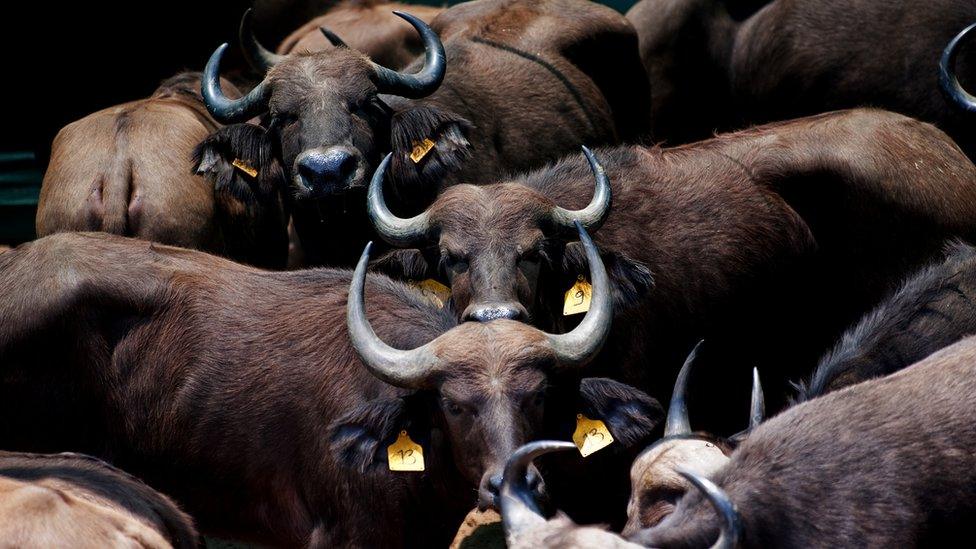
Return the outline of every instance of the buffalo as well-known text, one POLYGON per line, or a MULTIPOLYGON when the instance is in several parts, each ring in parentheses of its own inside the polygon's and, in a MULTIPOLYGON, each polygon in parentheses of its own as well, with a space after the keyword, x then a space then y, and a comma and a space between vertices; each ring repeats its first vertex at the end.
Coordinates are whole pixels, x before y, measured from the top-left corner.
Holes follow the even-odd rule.
POLYGON ((137 479, 95 458, 79 454, 63 453, 54 455, 0 452, 0 539, 8 547, 132 547, 193 549, 198 546, 198 537, 192 520, 165 496, 155 491, 137 479))
MULTIPOLYGON (((398 217, 386 205, 382 186, 387 160, 377 170, 369 193, 369 211, 380 236, 402 248, 376 261, 377 270, 412 279, 437 278, 450 286, 455 309, 463 320, 519 319, 552 330, 569 329, 578 317, 562 315, 566 291, 587 274, 580 248, 568 239, 575 220, 592 230, 610 273, 617 314, 608 345, 594 369, 653 392, 668 386, 687 349, 701 337, 710 340, 701 360, 728 373, 733 388, 747 380, 734 365, 761 367, 766 383, 778 388, 808 372, 837 336, 914 270, 939 254, 947 237, 976 237, 976 167, 945 134, 928 124, 882 110, 851 110, 768 125, 676 148, 616 147, 563 159, 548 167, 488 186, 456 185, 444 190, 427 210, 411 218, 398 217)), ((714 387, 726 387, 718 376, 714 387)))
MULTIPOLYGON (((262 203, 248 201, 248 175, 216 182, 193 172, 190 156, 198 143, 220 127, 208 113, 200 96, 200 73, 181 73, 163 82, 151 97, 102 110, 64 127, 54 140, 50 164, 41 188, 36 227, 39 237, 62 231, 101 231, 212 252, 265 267, 283 267, 287 254, 287 234, 280 189, 261 196, 262 203)), ((240 150, 240 158, 247 158, 248 151, 240 150)), ((238 94, 227 82, 228 93, 238 94)))
MULTIPOLYGON (((822 359, 808 381, 799 384, 795 404, 875 378, 892 374, 976 332, 976 311, 969 296, 976 293, 976 249, 966 243, 956 242, 948 246, 945 259, 925 267, 907 279, 901 287, 844 334, 837 343, 822 359)), ((673 510, 673 504, 689 487, 678 474, 681 469, 707 475, 721 468, 737 445, 762 419, 763 399, 756 372, 749 429, 729 438, 698 432, 692 433, 687 419, 686 396, 688 369, 694 357, 694 352, 679 373, 665 426, 665 438, 645 450, 635 461, 631 469, 632 494, 628 509, 628 523, 623 533, 627 535, 654 525, 673 510)))
POLYGON ((658 403, 639 391, 607 379, 582 377, 581 368, 598 352, 609 330, 612 308, 607 277, 592 241, 580 230, 594 274, 594 305, 575 331, 554 335, 515 321, 456 324, 454 313, 432 303, 408 286, 365 271, 368 247, 354 273, 342 270, 266 272, 193 251, 95 233, 61 233, 23 245, 0 256, 0 408, 0 443, 9 448, 44 452, 54 444, 104 456, 177 498, 192 512, 205 532, 276 545, 356 545, 382 546, 447 544, 478 491, 483 505, 493 505, 504 459, 522 443, 544 435, 569 437, 579 413, 604 420, 622 450, 644 447, 663 414, 658 403), (427 469, 423 475, 389 472, 388 449, 403 432, 422 447, 427 469))
POLYGON ((609 144, 643 135, 646 128, 646 80, 637 52, 637 37, 631 25, 615 10, 580 0, 513 1, 507 0, 480 0, 455 6, 441 13, 430 26, 411 14, 397 14, 415 28, 425 46, 425 55, 400 72, 378 64, 347 46, 277 58, 255 43, 245 18, 242 31, 244 50, 265 63, 267 77, 244 97, 234 100, 222 94, 218 76, 226 45, 217 48, 206 66, 203 92, 209 111, 220 121, 233 124, 267 112, 268 138, 285 167, 294 224, 310 264, 353 265, 364 243, 374 234, 365 212, 365 194, 369 176, 387 152, 392 154, 391 200, 394 210, 406 215, 427 205, 439 189, 455 182, 488 183, 509 173, 538 167, 583 144, 609 144))
POLYGON ((523 547, 522 541, 561 540, 565 547, 628 547, 828 547, 943 546, 965 537, 976 508, 976 437, 971 436, 976 413, 970 402, 976 383, 976 337, 968 337, 891 376, 872 380, 807 401, 761 424, 736 450, 726 465, 706 478, 684 471, 683 476, 699 490, 686 493, 673 512, 655 527, 638 531, 627 540, 604 531, 578 526, 562 517, 544 520, 526 486, 524 463, 545 452, 566 449, 566 444, 539 441, 518 451, 507 468, 501 503, 508 539, 523 547))
POLYGON ((396 69, 405 67, 424 51, 424 46, 411 26, 404 21, 388 17, 392 11, 409 9, 410 13, 429 24, 445 8, 419 5, 410 6, 378 0, 348 0, 339 4, 324 14, 312 19, 286 37, 276 49, 277 55, 285 55, 295 52, 313 52, 334 47, 333 41, 320 29, 325 28, 334 36, 338 36, 347 46, 363 53, 379 65, 396 69))
MULTIPOLYGON (((890 2, 871 0, 775 0, 750 13, 729 13, 740 3, 721 0, 641 0, 626 13, 639 34, 641 55, 652 84, 651 117, 654 138, 676 144, 705 138, 715 131, 727 131, 753 124, 790 119, 837 109, 871 106, 891 110, 935 124, 956 140, 971 158, 976 158, 976 132, 973 124, 959 118, 952 104, 937 93, 939 56, 948 41, 976 19, 976 4, 962 0, 935 0, 928 2, 890 2)), ((964 81, 976 83, 976 57, 963 52, 958 68, 964 81)))

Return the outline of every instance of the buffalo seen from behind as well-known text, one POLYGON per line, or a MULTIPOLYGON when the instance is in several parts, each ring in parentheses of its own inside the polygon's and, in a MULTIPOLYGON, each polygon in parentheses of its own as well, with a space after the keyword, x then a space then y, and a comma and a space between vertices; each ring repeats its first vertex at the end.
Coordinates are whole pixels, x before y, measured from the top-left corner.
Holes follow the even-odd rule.
POLYGON ((581 369, 599 351, 609 331, 612 309, 607 277, 595 248, 580 229, 594 275, 594 305, 576 330, 556 336, 516 321, 457 324, 451 311, 436 307, 411 288, 379 275, 365 275, 366 253, 354 273, 326 269, 280 273, 264 272, 197 252, 100 234, 57 234, 0 255, 0 315, 7 320, 0 331, 0 414, 0 436, 7 448, 40 451, 53 447, 74 447, 108 459, 177 498, 207 532, 270 544, 391 546, 446 543, 478 495, 484 505, 494 504, 504 460, 522 443, 546 435, 569 438, 578 412, 605 421, 622 448, 646 445, 662 414, 656 400, 612 380, 584 377, 581 369), (388 472, 387 450, 402 430, 423 447, 427 470, 422 475, 388 472))
MULTIPOLYGON (((194 148, 214 132, 226 132, 207 112, 200 94, 200 73, 181 73, 163 82, 151 97, 105 109, 65 126, 54 140, 51 160, 42 184, 36 227, 39 236, 65 231, 100 231, 208 251, 261 267, 284 268, 288 254, 287 218, 277 177, 251 172, 256 151, 239 148, 231 162, 238 161, 241 167, 227 170, 227 175, 214 179, 209 168, 200 171, 190 165, 194 148), (275 182, 273 187, 258 181, 275 182)), ((229 93, 237 95, 236 89, 225 81, 229 93)))
POLYGON ((52 455, 6 452, 0 451, 0 537, 6 547, 74 547, 83 548, 127 547, 192 549, 198 546, 198 537, 192 520, 169 499, 131 476, 95 458, 78 454, 65 453, 52 455))
MULTIPOLYGON (((430 26, 408 13, 397 14, 413 26, 425 44, 425 55, 398 73, 347 47, 275 57, 255 43, 246 17, 242 26, 242 46, 267 72, 263 81, 240 100, 224 96, 218 78, 226 44, 217 49, 206 66, 203 92, 208 109, 220 122, 235 123, 266 113, 268 132, 260 145, 277 154, 284 168, 293 219, 309 264, 352 265, 373 231, 365 213, 365 193, 369 177, 385 154, 392 153, 391 202, 398 213, 407 214, 425 207, 440 188, 456 182, 489 183, 507 173, 538 167, 586 144, 609 144, 643 135, 646 123, 647 82, 637 52, 637 34, 623 16, 609 8, 579 0, 547 0, 543 2, 512 2, 508 0, 480 0, 451 7, 436 17, 430 26)), ((342 38, 329 33, 338 45, 342 38)))
MULTIPOLYGON (((641 55, 652 85, 651 118, 653 138, 675 144, 706 138, 714 132, 733 130, 751 125, 806 116, 831 110, 861 107, 883 108, 935 124, 958 142, 970 157, 976 159, 976 125, 960 115, 953 103, 939 93, 939 57, 949 40, 976 20, 976 4, 965 0, 932 0, 924 2, 869 0, 779 0, 752 2, 717 0, 641 0, 626 13, 639 35, 641 55), (743 4, 761 4, 749 13, 733 13, 743 4)), ((959 55, 959 75, 963 82, 976 87, 976 51, 962 51, 959 55)))

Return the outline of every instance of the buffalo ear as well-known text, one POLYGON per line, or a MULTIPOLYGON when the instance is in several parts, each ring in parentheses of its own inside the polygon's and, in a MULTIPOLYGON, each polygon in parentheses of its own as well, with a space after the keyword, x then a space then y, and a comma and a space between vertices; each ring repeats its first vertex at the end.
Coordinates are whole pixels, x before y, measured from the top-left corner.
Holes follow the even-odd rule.
POLYGON ((646 446, 651 440, 658 426, 664 420, 664 411, 659 402, 642 391, 625 384, 605 378, 583 378, 580 384, 580 402, 581 412, 588 417, 603 420, 616 441, 628 448, 646 446))
MULTIPOLYGON (((635 307, 647 294, 653 286, 653 277, 648 267, 622 253, 601 249, 601 256, 611 281, 615 312, 620 312, 635 307)), ((564 290, 569 288, 577 275, 581 273, 588 273, 588 266, 584 250, 579 242, 571 242, 566 244, 563 256, 562 270, 567 276, 562 285, 564 290)))
MULTIPOLYGON (((400 431, 411 427, 408 397, 374 399, 361 404, 334 420, 327 428, 328 440, 332 455, 336 456, 340 464, 360 473, 365 473, 378 467, 385 469, 387 465, 387 447, 395 441, 400 431)), ((418 434, 411 430, 410 436, 417 440, 418 434)))
POLYGON ((436 269, 431 269, 430 264, 420 249, 396 249, 388 252, 370 262, 370 271, 384 274, 394 279, 403 281, 412 280, 423 280, 436 277, 436 269))
POLYGON ((266 132, 262 127, 251 124, 241 123, 221 127, 209 135, 197 145, 193 152, 192 161, 194 173, 208 179, 214 186, 215 198, 219 201, 233 199, 248 204, 274 197, 278 188, 276 184, 285 178, 280 165, 273 157, 270 147, 265 138, 266 132))
POLYGON ((472 155, 472 146, 468 139, 473 126, 469 121, 453 113, 429 106, 408 107, 394 114, 391 124, 391 135, 392 157, 390 181, 395 181, 399 184, 392 189, 399 199, 418 201, 414 198, 419 191, 427 198, 432 198, 440 183, 446 176, 459 170, 464 162, 472 155), (411 156, 417 146, 424 144, 426 139, 434 145, 414 161, 411 156))

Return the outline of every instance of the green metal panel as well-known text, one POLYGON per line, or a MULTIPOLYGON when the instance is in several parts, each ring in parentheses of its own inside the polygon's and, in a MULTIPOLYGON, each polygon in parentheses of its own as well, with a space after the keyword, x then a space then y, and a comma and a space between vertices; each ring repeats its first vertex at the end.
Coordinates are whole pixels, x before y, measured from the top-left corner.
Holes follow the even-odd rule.
POLYGON ((0 244, 15 244, 33 239, 35 235, 35 215, 43 173, 38 169, 34 154, 30 152, 0 152, 0 244))

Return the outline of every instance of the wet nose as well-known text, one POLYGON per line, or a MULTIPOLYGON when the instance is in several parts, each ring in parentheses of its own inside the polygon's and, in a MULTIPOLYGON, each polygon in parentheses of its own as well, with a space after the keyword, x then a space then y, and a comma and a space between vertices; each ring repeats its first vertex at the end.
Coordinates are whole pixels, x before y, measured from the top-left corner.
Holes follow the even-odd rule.
MULTIPOLYGON (((479 509, 483 510, 491 507, 498 508, 499 504, 498 500, 503 480, 503 476, 501 471, 494 473, 486 473, 482 480, 479 492, 479 509)), ((534 467, 530 467, 526 475, 529 488, 537 495, 541 495, 543 488, 542 479, 538 472, 534 467)))
POLYGON ((356 169, 356 161, 351 153, 341 150, 331 150, 326 152, 312 151, 307 151, 301 154, 297 160, 297 167, 299 175, 305 187, 312 191, 327 193, 336 192, 343 189, 347 181, 356 169))
POLYGON ((493 305, 473 307, 469 307, 463 316, 465 321, 487 322, 499 319, 520 320, 526 320, 528 315, 525 309, 519 304, 502 304, 500 305, 493 305))

